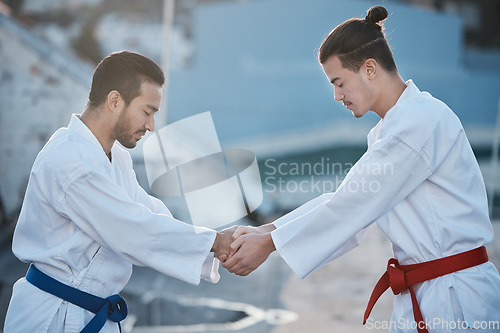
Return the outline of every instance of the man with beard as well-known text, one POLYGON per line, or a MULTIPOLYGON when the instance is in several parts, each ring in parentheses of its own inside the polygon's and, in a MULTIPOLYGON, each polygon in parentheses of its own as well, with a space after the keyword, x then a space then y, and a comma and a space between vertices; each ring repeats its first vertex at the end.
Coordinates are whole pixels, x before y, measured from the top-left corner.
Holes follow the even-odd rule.
POLYGON ((162 202, 146 193, 137 182, 129 153, 118 145, 116 141, 126 148, 133 148, 146 132, 154 130, 154 115, 160 108, 165 75, 153 61, 139 54, 124 51, 107 56, 95 69, 87 106, 81 115, 72 115, 68 128, 61 128, 52 136, 35 160, 13 239, 13 252, 20 260, 31 264, 26 276, 15 283, 5 323, 4 332, 118 332, 127 312, 125 302, 118 294, 129 280, 133 265, 148 266, 162 273, 197 285, 201 278, 216 283, 219 279, 219 259, 225 259, 231 239, 230 232, 217 233, 207 228, 193 226, 175 219, 162 202))

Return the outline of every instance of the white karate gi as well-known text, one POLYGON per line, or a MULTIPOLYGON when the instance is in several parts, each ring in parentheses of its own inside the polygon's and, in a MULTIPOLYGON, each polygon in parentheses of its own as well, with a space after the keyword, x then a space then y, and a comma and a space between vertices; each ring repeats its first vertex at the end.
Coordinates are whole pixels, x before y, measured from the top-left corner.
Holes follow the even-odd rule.
MULTIPOLYGON (((411 79, 397 102, 368 134, 368 150, 353 167, 335 193, 320 196, 273 223, 278 228, 271 233, 277 250, 296 274, 303 278, 316 269, 343 254, 359 244, 364 228, 375 222, 392 242, 395 258, 403 265, 424 262, 467 251, 490 243, 493 238, 493 230, 488 215, 486 192, 481 173, 465 133, 458 118, 446 105, 425 92, 420 92, 411 79)), ((464 321, 472 328, 477 321, 500 321, 500 276, 492 263, 487 263, 425 282, 414 287, 424 319, 436 318, 446 323, 464 321)), ((409 291, 394 296, 393 323, 415 322, 409 291)), ((431 327, 429 331, 446 332, 445 326, 431 327)), ((405 325, 395 325, 392 331, 405 331, 405 325)))
MULTIPOLYGON (((174 219, 169 211, 161 201, 149 195, 138 185, 129 153, 115 144, 112 148, 112 163, 107 157, 96 137, 78 117, 73 115, 69 126, 58 130, 39 154, 33 166, 21 213, 15 231, 13 241, 13 252, 23 262, 33 262, 38 269, 61 282, 86 292, 105 298, 120 292, 128 281, 132 272, 132 264, 151 267, 164 274, 195 284, 202 278, 217 283, 219 262, 210 251, 216 236, 213 230, 193 226, 174 219)), ((79 332, 93 318, 94 314, 54 296, 40 290, 22 278, 15 283, 5 323, 5 333, 62 332, 79 332)), ((118 325, 108 320, 101 332, 118 332, 118 325)))

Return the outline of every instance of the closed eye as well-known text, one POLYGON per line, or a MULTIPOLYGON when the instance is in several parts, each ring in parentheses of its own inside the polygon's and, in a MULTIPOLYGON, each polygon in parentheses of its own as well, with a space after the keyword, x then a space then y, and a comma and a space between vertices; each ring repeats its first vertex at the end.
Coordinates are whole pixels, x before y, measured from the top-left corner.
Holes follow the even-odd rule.
POLYGON ((336 77, 331 80, 330 81, 332 85, 337 85, 338 87, 342 87, 342 83, 339 84, 338 81, 340 81, 341 78, 340 77, 336 77))

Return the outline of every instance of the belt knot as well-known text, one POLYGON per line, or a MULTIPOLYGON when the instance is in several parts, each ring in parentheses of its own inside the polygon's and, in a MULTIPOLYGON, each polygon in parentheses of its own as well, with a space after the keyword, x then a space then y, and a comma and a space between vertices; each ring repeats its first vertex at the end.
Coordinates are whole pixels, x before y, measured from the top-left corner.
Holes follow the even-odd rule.
POLYGON ((393 258, 388 261, 387 272, 389 276, 390 286, 395 296, 403 291, 404 291, 410 287, 406 284, 405 275, 405 271, 401 267, 396 259, 393 258))
POLYGON ((488 261, 487 251, 483 246, 478 248, 450 256, 430 261, 408 265, 400 265, 398 261, 393 258, 388 261, 387 269, 377 283, 370 297, 363 319, 363 324, 365 324, 370 314, 373 307, 381 295, 390 287, 395 295, 396 295, 408 289, 410 293, 415 321, 418 323, 417 330, 420 333, 428 333, 416 296, 413 285, 455 272, 482 264, 488 261))
POLYGON ((107 301, 106 303, 108 307, 108 311, 107 318, 112 321, 115 322, 119 322, 123 320, 124 320, 127 315, 128 309, 127 311, 127 306, 125 301, 120 295, 116 294, 111 296, 106 299, 107 301))
POLYGON ((117 294, 104 298, 79 290, 73 287, 60 282, 39 270, 32 264, 30 266, 26 275, 26 280, 35 286, 44 291, 96 314, 80 333, 96 333, 100 331, 108 319, 117 323, 121 332, 120 322, 126 318, 128 312, 126 302, 121 296, 117 294))
MULTIPOLYGON (((107 319, 116 322, 120 325, 120 321, 124 320, 126 318, 128 310, 124 299, 120 295, 116 294, 104 299, 104 302, 90 322, 88 323, 80 333, 92 333, 99 332, 104 325, 107 319)), ((120 327, 120 333, 121 331, 121 325, 120 327)))

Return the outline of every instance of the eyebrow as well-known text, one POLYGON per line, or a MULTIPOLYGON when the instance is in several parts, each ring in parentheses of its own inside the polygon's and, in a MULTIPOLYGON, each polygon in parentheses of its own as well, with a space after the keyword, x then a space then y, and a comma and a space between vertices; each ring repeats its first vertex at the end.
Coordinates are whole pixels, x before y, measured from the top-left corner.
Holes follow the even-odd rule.
POLYGON ((339 77, 337 77, 333 78, 330 82, 332 83, 330 84, 334 84, 337 79, 338 81, 339 77))
POLYGON ((148 104, 146 106, 154 112, 157 112, 159 109, 152 105, 148 104))

